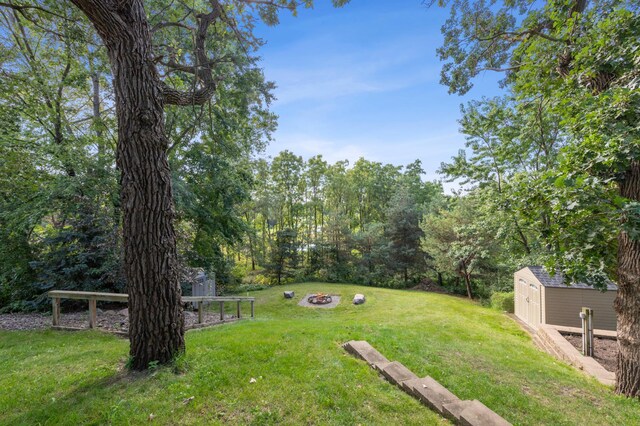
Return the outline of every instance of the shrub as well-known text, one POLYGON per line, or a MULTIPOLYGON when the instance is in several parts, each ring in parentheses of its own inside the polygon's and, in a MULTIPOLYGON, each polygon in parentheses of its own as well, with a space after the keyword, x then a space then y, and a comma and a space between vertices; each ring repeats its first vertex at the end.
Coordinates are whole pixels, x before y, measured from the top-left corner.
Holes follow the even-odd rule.
POLYGON ((491 297, 491 306, 495 309, 503 311, 510 313, 514 313, 514 292, 512 291, 510 292, 494 292, 491 297))

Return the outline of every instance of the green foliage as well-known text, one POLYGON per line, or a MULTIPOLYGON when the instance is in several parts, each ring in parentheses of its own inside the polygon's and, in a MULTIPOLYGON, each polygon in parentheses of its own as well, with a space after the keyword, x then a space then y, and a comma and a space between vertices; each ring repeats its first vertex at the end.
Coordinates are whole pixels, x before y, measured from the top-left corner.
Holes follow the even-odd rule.
MULTIPOLYGON (((54 13, 50 14, 28 7, 14 13, 5 5, 1 5, 0 48, 3 72, 0 78, 0 232, 0 307, 34 309, 44 301, 43 292, 55 288, 82 290, 123 291, 118 171, 115 166, 116 118, 112 103, 111 72, 106 52, 77 8, 68 3, 47 1, 39 5, 54 13)), ((251 35, 251 15, 253 7, 243 11, 226 4, 226 12, 236 21, 238 34, 221 25, 213 26, 206 46, 211 54, 222 59, 215 70, 217 76, 225 76, 210 104, 191 108, 167 108, 165 124, 170 141, 169 152, 176 205, 180 265, 185 277, 193 267, 215 272, 221 285, 233 285, 232 260, 225 254, 248 232, 238 207, 248 199, 252 182, 248 158, 265 147, 275 126, 275 116, 268 111, 273 83, 266 81, 253 53, 261 43, 251 35), (240 42, 237 37, 242 34, 247 37, 240 42)), ((193 38, 178 27, 166 26, 152 32, 159 57, 182 61, 193 51, 193 38)), ((185 25, 193 24, 191 10, 205 11, 211 4, 198 2, 169 8, 162 2, 150 1, 146 3, 152 26, 161 21, 182 20, 185 25)), ((161 72, 170 74, 169 83, 179 89, 189 89, 193 83, 188 73, 168 71, 163 59, 157 65, 161 72)))
POLYGON ((294 242, 278 243, 282 231, 295 233, 295 242, 298 247, 296 262, 290 262, 288 278, 297 281, 320 280, 338 282, 348 280, 370 285, 389 286, 405 286, 420 279, 424 271, 422 254, 418 242, 421 232, 418 225, 422 213, 443 199, 442 188, 439 184, 422 181, 423 170, 419 161, 409 164, 406 168, 360 159, 350 168, 348 161, 339 161, 329 166, 319 155, 306 161, 288 151, 283 151, 269 163, 261 159, 253 163, 254 187, 251 200, 244 205, 244 218, 250 229, 241 251, 247 268, 255 270, 265 266, 275 282, 284 258, 292 256, 284 249, 294 242))
POLYGON ((508 88, 509 100, 485 100, 465 108, 462 123, 473 156, 460 155, 441 169, 452 178, 462 177, 480 185, 492 185, 497 189, 496 208, 511 216, 515 234, 525 250, 523 258, 539 258, 551 269, 559 269, 572 279, 602 286, 607 278, 617 279, 616 236, 623 232, 637 236, 637 191, 622 189, 629 184, 628 176, 640 157, 640 135, 637 124, 640 99, 638 88, 638 52, 640 48, 640 15, 637 3, 616 0, 540 2, 474 2, 467 0, 438 2, 451 8, 451 16, 443 28, 445 42, 439 52, 445 63, 442 80, 453 92, 464 93, 470 89, 474 77, 484 70, 503 70, 506 74, 503 83, 508 88))
POLYGON ((494 292, 491 296, 491 304, 492 308, 505 312, 512 313, 514 312, 514 292, 512 291, 510 292, 494 292))
POLYGON ((464 288, 467 296, 471 297, 476 293, 482 297, 489 294, 494 273, 502 267, 496 264, 500 250, 500 236, 495 219, 495 212, 490 210, 490 206, 484 203, 483 198, 474 194, 456 199, 450 209, 444 209, 430 213, 424 217, 420 225, 424 235, 421 241, 422 249, 428 254, 430 267, 450 280, 455 280, 453 286, 454 292, 460 292, 460 287, 464 288))
POLYGON ((31 298, 36 297, 33 308, 49 306, 49 299, 44 296, 45 292, 53 289, 66 290, 125 292, 124 279, 120 273, 117 241, 109 240, 113 235, 110 228, 104 228, 110 223, 102 218, 97 218, 91 214, 79 213, 76 217, 68 218, 65 226, 60 229, 49 227, 44 231, 40 246, 41 250, 38 260, 31 261, 30 265, 36 275, 36 279, 32 285, 32 291, 31 298))
POLYGON ((420 248, 420 239, 424 235, 419 225, 421 217, 419 209, 414 200, 406 188, 401 187, 390 199, 390 208, 387 214, 386 235, 389 242, 388 250, 390 269, 400 273, 405 286, 409 285, 411 272, 421 272, 424 264, 424 255, 420 248))
POLYGON ((282 284, 289 282, 294 275, 294 271, 297 267, 299 259, 299 248, 297 240, 297 233, 290 229, 276 232, 276 237, 271 252, 271 261, 267 266, 267 271, 275 283, 282 284))

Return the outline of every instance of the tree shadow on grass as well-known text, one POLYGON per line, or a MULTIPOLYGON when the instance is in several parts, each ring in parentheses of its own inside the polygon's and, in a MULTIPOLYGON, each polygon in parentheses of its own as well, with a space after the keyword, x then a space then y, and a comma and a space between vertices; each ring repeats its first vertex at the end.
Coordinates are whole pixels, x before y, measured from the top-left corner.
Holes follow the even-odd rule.
POLYGON ((171 366, 160 367, 156 370, 141 372, 128 370, 122 362, 117 371, 110 375, 99 378, 82 380, 77 386, 71 386, 61 396, 58 392, 55 397, 46 394, 47 400, 34 401, 34 405, 22 412, 6 418, 6 424, 18 425, 45 424, 102 424, 139 423, 132 418, 143 414, 135 410, 135 406, 139 405, 144 386, 160 372, 170 370, 171 366))

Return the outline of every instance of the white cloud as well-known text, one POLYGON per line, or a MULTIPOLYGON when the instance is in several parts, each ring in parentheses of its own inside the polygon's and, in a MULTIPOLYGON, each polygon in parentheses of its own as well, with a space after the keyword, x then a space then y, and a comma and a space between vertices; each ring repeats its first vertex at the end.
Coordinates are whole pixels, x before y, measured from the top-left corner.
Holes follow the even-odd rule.
POLYGON ((368 154, 363 148, 361 144, 356 141, 340 140, 328 140, 306 135, 287 135, 286 137, 280 138, 274 142, 268 147, 267 152, 269 155, 274 156, 286 149, 306 159, 318 155, 322 155, 324 160, 331 164, 346 159, 352 164, 358 159, 362 157, 368 158, 368 154))
POLYGON ((390 40, 383 45, 375 45, 364 47, 358 45, 346 46, 337 41, 316 38, 300 41, 289 45, 275 54, 267 57, 264 65, 267 78, 276 82, 278 86, 275 92, 278 107, 299 101, 326 101, 360 94, 395 91, 428 81, 435 81, 439 77, 437 68, 416 66, 427 53, 419 40, 408 42, 401 40, 390 40), (320 56, 314 53, 321 49, 324 54, 320 56), (397 46, 405 46, 402 50, 397 46), (327 50, 332 54, 326 55, 327 50))

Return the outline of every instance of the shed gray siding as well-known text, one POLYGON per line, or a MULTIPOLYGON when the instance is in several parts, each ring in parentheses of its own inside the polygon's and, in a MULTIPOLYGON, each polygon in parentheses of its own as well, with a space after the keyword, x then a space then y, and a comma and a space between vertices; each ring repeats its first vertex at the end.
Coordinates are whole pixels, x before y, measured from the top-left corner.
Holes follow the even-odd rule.
POLYGON ((582 307, 588 307, 594 309, 594 328, 605 330, 616 330, 616 315, 613 306, 617 291, 610 290, 603 293, 597 290, 593 289, 545 287, 544 314, 545 323, 549 324, 574 327, 581 327, 581 321, 579 317, 579 313, 582 307))
POLYGON ((615 284, 611 283, 605 293, 582 284, 567 286, 563 285, 561 276, 550 276, 540 267, 526 267, 514 273, 514 303, 516 316, 533 328, 536 329, 542 324, 576 327, 580 327, 581 323, 578 315, 582 307, 591 307, 594 311, 594 328, 605 330, 616 330, 616 315, 612 305, 617 293, 615 284))

